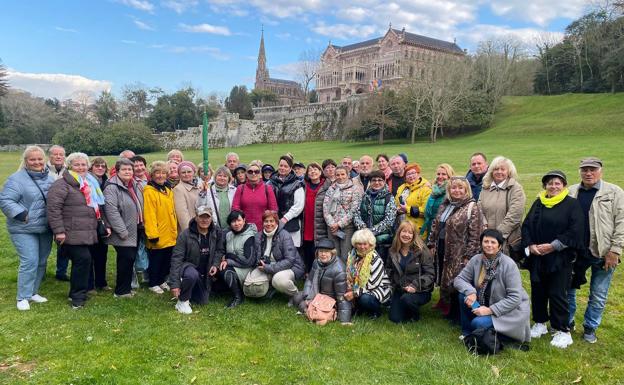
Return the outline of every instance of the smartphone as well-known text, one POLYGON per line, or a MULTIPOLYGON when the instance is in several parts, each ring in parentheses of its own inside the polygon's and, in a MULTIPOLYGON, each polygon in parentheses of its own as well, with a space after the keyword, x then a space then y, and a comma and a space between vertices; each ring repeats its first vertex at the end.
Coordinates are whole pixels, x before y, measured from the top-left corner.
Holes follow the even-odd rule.
POLYGON ((481 306, 479 302, 475 300, 472 304, 471 308, 474 310, 475 309, 479 308, 481 306))

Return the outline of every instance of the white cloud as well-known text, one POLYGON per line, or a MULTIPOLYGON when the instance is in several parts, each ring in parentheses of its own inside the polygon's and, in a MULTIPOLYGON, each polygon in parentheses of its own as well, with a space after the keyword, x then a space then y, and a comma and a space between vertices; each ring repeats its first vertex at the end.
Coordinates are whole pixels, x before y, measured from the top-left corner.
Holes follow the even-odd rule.
POLYGON ((136 19, 133 20, 133 21, 135 25, 136 26, 140 29, 148 31, 154 31, 155 29, 155 28, 148 24, 140 20, 136 19))
POLYGON ((55 30, 62 32, 73 33, 77 33, 78 31, 76 29, 60 27, 58 26, 54 28, 56 29, 55 30))
POLYGON ((120 3, 138 10, 148 12, 153 12, 155 7, 154 6, 150 1, 146 0, 118 0, 120 3))
POLYGON ((551 38, 558 41, 563 38, 563 32, 551 32, 533 28, 513 28, 505 26, 479 24, 457 33, 459 37, 466 45, 476 49, 478 43, 496 39, 513 39, 521 43, 527 51, 532 51, 540 38, 547 34, 551 38))
POLYGON ((511 19, 526 21, 530 22, 542 27, 546 26, 551 21, 557 18, 564 18, 575 19, 582 15, 585 9, 588 4, 588 0, 551 0, 547 1, 539 0, 491 0, 489 3, 493 13, 499 16, 505 16, 511 19))
POLYGON ((230 30, 224 26, 216 26, 209 24, 205 23, 196 25, 190 25, 181 23, 183 24, 179 24, 180 29, 185 32, 196 33, 206 33, 226 36, 230 36, 231 34, 230 30))
POLYGON ((24 90, 36 96, 47 98, 57 98, 61 100, 67 99, 78 92, 86 91, 98 94, 104 91, 110 91, 112 86, 110 81, 90 79, 79 75, 39 73, 26 73, 15 71, 10 68, 7 72, 7 77, 11 87, 24 90))
POLYGON ((133 40, 121 40, 122 43, 132 45, 137 44, 137 41, 133 40))
POLYGON ((163 7, 171 9, 177 13, 180 14, 184 13, 187 9, 194 8, 200 3, 196 0, 166 0, 161 3, 163 7))
POLYGON ((367 25, 360 25, 356 24, 352 25, 346 24, 342 24, 326 25, 322 20, 315 25, 311 29, 318 34, 334 38, 342 39, 363 38, 367 38, 374 34, 378 31, 375 26, 367 25))
POLYGON ((207 46, 171 46, 163 44, 155 44, 150 46, 151 48, 162 49, 168 52, 176 54, 203 54, 201 53, 207 54, 214 59, 222 61, 226 61, 230 59, 230 56, 226 53, 222 52, 220 48, 207 46))
POLYGON ((300 73, 300 68, 301 66, 299 62, 290 62, 292 63, 287 63, 279 65, 274 67, 270 67, 269 70, 272 76, 277 77, 282 79, 293 80, 297 78, 300 73))

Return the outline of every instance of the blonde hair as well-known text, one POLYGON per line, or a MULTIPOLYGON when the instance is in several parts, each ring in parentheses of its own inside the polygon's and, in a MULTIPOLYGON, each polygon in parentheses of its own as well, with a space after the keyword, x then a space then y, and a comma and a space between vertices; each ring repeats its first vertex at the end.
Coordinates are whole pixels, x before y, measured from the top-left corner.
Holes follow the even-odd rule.
POLYGON ((496 168, 503 166, 508 169, 508 178, 512 178, 517 179, 517 171, 515 166, 513 162, 509 159, 502 156, 497 156, 499 157, 494 158, 489 166, 487 171, 483 179, 483 187, 487 189, 490 188, 493 181, 493 173, 496 168))
POLYGON ((22 160, 18 168, 18 170, 22 170, 21 169, 26 167, 26 160, 29 155, 34 152, 39 152, 43 155, 44 163, 44 167, 45 169, 46 156, 45 151, 40 147, 35 145, 31 145, 26 147, 22 155, 22 160))
MULTIPOLYGON (((199 177, 203 177, 203 162, 199 162, 198 164, 197 162, 197 176, 199 177)), ((208 175, 211 179, 215 174, 214 173, 214 171, 210 163, 208 165, 208 175)))
POLYGON ((451 196, 450 191, 451 191, 451 187, 456 184, 461 184, 464 188, 466 190, 466 194, 464 198, 471 197, 472 197, 472 190, 470 184, 465 177, 454 176, 449 179, 449 183, 447 183, 446 190, 447 196, 449 200, 451 200, 451 196))
POLYGON ((167 156, 167 160, 170 161, 171 161, 171 157, 174 155, 179 155, 181 159, 181 161, 184 161, 184 157, 182 152, 180 150, 176 149, 172 149, 172 150, 168 152, 167 156))
MULTIPOLYGON (((435 171, 437 174, 437 170, 440 168, 444 169, 446 172, 449 178, 455 175, 455 174, 454 170, 450 164, 446 163, 443 163, 436 166, 435 171)), ((434 181, 436 180, 436 176, 434 173, 434 177, 433 179, 434 181)))
POLYGON ((410 222, 404 219, 400 224, 397 229, 391 246, 390 251, 394 253, 398 253, 401 249, 402 243, 400 239, 400 234, 403 230, 408 229, 413 233, 413 239, 410 245, 410 249, 419 251, 424 249, 425 245, 422 239, 418 233, 416 227, 410 222))
POLYGON ((163 171, 168 174, 169 172, 168 165, 167 163, 163 161, 158 160, 151 163, 149 171, 150 177, 153 177, 154 173, 158 171, 163 171))
POLYGON ((365 228, 355 232, 352 237, 351 243, 354 248, 357 243, 367 243, 375 249, 376 243, 376 239, 372 231, 367 228, 365 228))

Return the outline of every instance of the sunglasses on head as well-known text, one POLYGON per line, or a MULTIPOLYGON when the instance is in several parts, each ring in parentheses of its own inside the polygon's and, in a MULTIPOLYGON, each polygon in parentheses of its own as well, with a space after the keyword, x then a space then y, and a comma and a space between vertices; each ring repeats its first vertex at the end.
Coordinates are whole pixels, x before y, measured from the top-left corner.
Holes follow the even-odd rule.
POLYGON ((464 181, 467 180, 465 176, 453 176, 449 179, 454 180, 460 180, 464 181))
POLYGON ((255 175, 259 175, 262 172, 259 170, 246 170, 247 174, 252 175, 257 174, 255 175))

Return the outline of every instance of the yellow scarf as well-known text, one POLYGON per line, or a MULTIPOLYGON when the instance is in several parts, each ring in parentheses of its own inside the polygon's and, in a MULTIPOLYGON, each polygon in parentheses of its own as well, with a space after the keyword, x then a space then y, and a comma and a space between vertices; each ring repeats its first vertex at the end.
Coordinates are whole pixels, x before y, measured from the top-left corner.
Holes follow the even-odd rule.
POLYGON ((547 192, 545 190, 541 192, 540 192, 538 196, 542 204, 547 208, 551 208, 560 203, 567 196, 569 192, 567 188, 565 188, 562 192, 553 197, 548 197, 546 196, 547 192))

